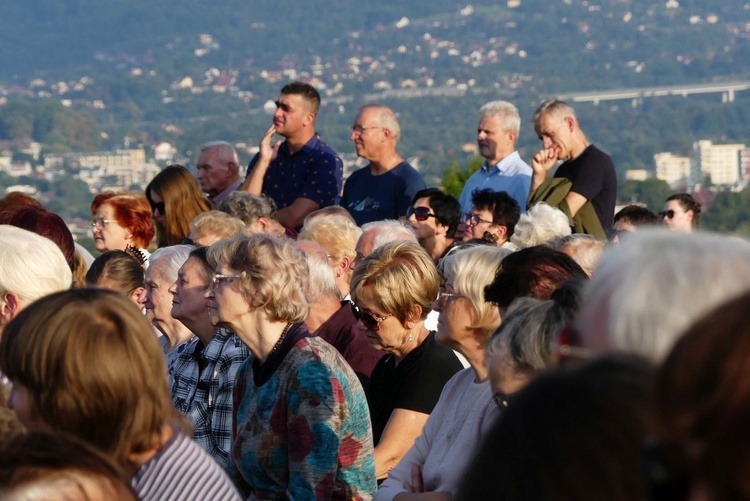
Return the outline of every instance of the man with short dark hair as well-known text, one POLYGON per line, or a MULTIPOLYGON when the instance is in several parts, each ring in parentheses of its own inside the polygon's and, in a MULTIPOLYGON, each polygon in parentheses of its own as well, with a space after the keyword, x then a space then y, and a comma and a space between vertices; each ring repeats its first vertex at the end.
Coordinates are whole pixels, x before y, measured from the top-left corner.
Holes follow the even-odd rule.
POLYGON ((315 131, 315 124, 320 104, 320 95, 311 85, 300 82, 293 82, 284 86, 276 102, 277 108, 273 116, 273 123, 266 132, 260 143, 260 151, 251 161, 248 167, 248 175, 241 188, 254 195, 266 194, 276 202, 279 221, 285 226, 296 230, 300 228, 307 214, 322 207, 337 204, 342 187, 343 163, 336 153, 318 137, 315 131), (272 145, 274 133, 286 138, 284 142, 278 141, 272 145))
POLYGON ((242 183, 239 174, 239 159, 235 148, 229 143, 222 141, 216 141, 203 144, 196 166, 197 170, 196 177, 203 191, 216 206, 230 193, 238 189, 242 183))
POLYGON ((489 242, 493 242, 500 247, 514 251, 519 249, 510 240, 520 216, 520 208, 516 201, 506 192, 497 192, 490 189, 476 191, 472 193, 472 207, 469 213, 464 214, 464 218, 467 228, 463 241, 474 239, 481 239, 489 242))
POLYGON ((352 173, 346 181, 340 205, 349 211, 359 226, 369 222, 387 219, 396 219, 405 215, 415 193, 426 187, 423 178, 415 169, 398 154, 396 147, 400 137, 400 127, 394 112, 385 106, 377 105, 365 105, 356 115, 350 138, 355 144, 357 155, 370 161, 367 166, 352 173))

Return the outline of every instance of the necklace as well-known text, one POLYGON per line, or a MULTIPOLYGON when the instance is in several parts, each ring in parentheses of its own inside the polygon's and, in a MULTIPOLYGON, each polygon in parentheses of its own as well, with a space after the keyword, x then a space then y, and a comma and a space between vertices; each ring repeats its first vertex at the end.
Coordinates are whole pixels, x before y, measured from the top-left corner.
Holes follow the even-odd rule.
POLYGON ((275 344, 270 352, 266 360, 272 356, 277 350, 285 338, 288 332, 293 324, 291 323, 287 323, 278 340, 275 344))

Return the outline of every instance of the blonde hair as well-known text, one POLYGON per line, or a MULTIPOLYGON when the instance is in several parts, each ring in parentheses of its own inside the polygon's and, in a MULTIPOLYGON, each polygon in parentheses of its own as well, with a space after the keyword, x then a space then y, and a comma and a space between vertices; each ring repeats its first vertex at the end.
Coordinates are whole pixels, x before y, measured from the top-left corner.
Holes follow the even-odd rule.
POLYGON ((108 455, 123 467, 132 468, 130 455, 161 447, 160 438, 163 427, 174 417, 168 388, 166 364, 151 327, 137 308, 123 296, 103 289, 81 288, 57 293, 35 302, 26 308, 5 328, 0 344, 0 368, 11 381, 25 386, 32 396, 34 413, 49 427, 81 439, 108 455))
POLYGON ((391 313, 404 324, 416 304, 421 307, 421 320, 425 319, 431 310, 431 304, 436 298, 440 282, 437 270, 431 257, 422 247, 415 243, 399 241, 382 245, 363 260, 354 271, 351 284, 351 298, 356 302, 365 287, 371 287, 378 307, 385 313, 391 313))
POLYGON ((468 327, 477 331, 481 339, 486 339, 497 329, 501 321, 497 306, 493 303, 486 301, 484 297, 484 290, 494 279, 497 270, 503 258, 510 254, 509 250, 494 246, 474 246, 451 253, 441 260, 439 268, 444 280, 451 283, 455 292, 467 298, 477 314, 477 320, 475 324, 468 327))
POLYGON ((305 255, 290 239, 266 234, 240 235, 216 243, 208 249, 208 262, 214 270, 221 265, 225 265, 241 274, 239 287, 246 300, 255 307, 261 308, 272 322, 277 321, 296 323, 301 322, 307 317, 309 310, 309 303, 305 293, 309 286, 309 272, 305 255))
POLYGON ((245 223, 239 219, 217 210, 211 210, 198 215, 190 223, 190 234, 196 233, 202 236, 212 235, 216 237, 218 241, 242 233, 245 229, 245 223))
POLYGON ((359 238, 362 234, 362 230, 347 218, 336 215, 323 215, 306 222, 298 236, 298 240, 309 240, 318 244, 337 260, 347 257, 352 261, 356 256, 356 245, 359 238))

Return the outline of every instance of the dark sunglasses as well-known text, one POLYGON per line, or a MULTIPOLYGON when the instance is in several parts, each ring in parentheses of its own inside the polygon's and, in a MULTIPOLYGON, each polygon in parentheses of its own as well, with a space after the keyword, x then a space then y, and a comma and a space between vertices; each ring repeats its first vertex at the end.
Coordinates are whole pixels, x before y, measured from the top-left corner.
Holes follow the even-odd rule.
POLYGON ((666 217, 669 219, 673 219, 675 214, 675 211, 673 210, 668 210, 659 213, 660 218, 662 218, 666 217))
POLYGON ((435 213, 431 213, 429 207, 417 207, 413 208, 410 208, 408 216, 410 216, 412 213, 417 221, 426 221, 430 217, 436 217, 435 213))
POLYGON ((157 209, 160 215, 165 215, 165 203, 164 201, 156 203, 152 201, 149 201, 152 209, 152 213, 156 213, 157 209))
POLYGON ((361 310, 354 302, 350 302, 351 309, 356 319, 362 322, 365 327, 369 330, 374 331, 378 331, 380 328, 380 323, 392 315, 386 315, 382 317, 378 317, 368 312, 361 310))

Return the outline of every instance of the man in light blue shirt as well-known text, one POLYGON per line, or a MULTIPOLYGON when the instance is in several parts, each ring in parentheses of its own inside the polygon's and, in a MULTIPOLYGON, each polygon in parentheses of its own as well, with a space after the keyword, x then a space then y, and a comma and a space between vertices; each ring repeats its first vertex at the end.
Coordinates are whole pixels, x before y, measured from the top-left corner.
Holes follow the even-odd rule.
POLYGON ((480 108, 480 119, 477 131, 477 142, 480 155, 486 159, 481 168, 470 177, 465 184, 459 199, 463 213, 469 213, 472 205, 471 198, 472 192, 476 190, 489 189, 506 192, 516 200, 522 212, 526 210, 526 202, 529 194, 533 173, 531 167, 523 161, 515 148, 520 128, 520 117, 517 108, 511 103, 504 101, 491 101, 480 108))

